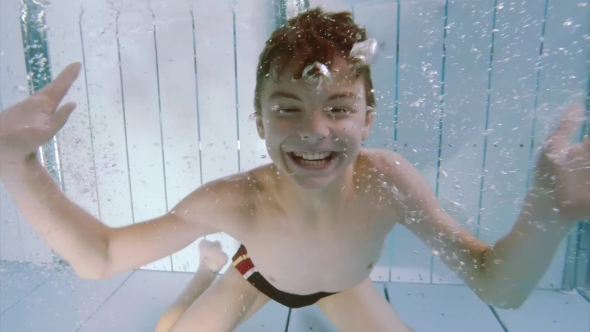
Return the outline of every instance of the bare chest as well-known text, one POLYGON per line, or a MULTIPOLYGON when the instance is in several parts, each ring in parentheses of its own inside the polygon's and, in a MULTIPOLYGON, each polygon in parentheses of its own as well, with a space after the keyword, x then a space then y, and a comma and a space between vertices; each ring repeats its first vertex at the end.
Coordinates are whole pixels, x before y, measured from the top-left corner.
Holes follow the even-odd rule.
POLYGON ((296 294, 309 294, 321 291, 328 292, 337 292, 355 285, 367 278, 381 254, 385 238, 393 225, 392 220, 385 220, 378 211, 357 206, 352 206, 341 211, 337 217, 327 217, 322 220, 310 220, 305 218, 305 214, 290 216, 270 210, 258 215, 257 231, 248 236, 246 246, 257 269, 268 281, 280 290, 296 294))

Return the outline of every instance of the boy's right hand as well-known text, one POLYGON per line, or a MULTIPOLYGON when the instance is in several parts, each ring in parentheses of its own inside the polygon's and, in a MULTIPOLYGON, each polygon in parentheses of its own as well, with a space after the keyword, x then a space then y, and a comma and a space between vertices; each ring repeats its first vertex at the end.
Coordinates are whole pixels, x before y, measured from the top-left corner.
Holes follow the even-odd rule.
POLYGON ((0 112, 0 164, 19 164, 36 155, 38 148, 52 139, 55 134, 64 126, 75 107, 76 103, 67 103, 56 110, 78 75, 81 67, 81 63, 71 63, 54 80, 25 100, 0 112))

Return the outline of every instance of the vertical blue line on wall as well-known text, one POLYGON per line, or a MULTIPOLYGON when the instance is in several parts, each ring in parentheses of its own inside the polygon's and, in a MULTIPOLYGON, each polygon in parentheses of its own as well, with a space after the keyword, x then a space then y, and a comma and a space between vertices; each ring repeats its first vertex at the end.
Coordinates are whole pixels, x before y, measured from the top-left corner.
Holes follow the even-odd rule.
POLYGON ((191 10, 190 12, 192 21, 193 43, 193 54, 194 66, 195 88, 196 103, 197 123, 197 127, 198 145, 199 149, 198 153, 199 157, 199 174, 200 184, 202 187, 203 183, 202 163, 201 138, 200 111, 199 102, 198 75, 197 52, 196 43, 195 21, 194 12, 191 10))
POLYGON ((280 0, 276 2, 275 17, 275 28, 277 29, 284 25, 291 17, 309 9, 309 0, 280 0), (293 12, 289 13, 289 4, 291 4, 293 8, 293 12))
MULTIPOLYGON (((590 220, 586 220, 579 223, 576 228, 577 240, 575 252, 576 261, 574 265, 573 279, 573 286, 585 288, 586 290, 590 290, 590 278, 587 277, 586 280, 578 280, 579 271, 578 270, 582 264, 586 263, 586 269, 590 271, 590 255, 586 255, 586 257, 580 256, 580 247, 583 242, 582 236, 590 237, 590 233, 584 233, 585 228, 589 230, 590 220), (588 261, 583 263, 581 262, 584 258, 588 261)), ((583 141, 584 138, 590 137, 590 70, 589 72, 587 82, 587 91, 584 104, 585 110, 585 118, 580 135, 579 141, 583 141)), ((588 64, 590 64, 590 51, 589 53, 588 64)))
MULTIPOLYGON (((84 15, 84 8, 80 5, 80 14, 78 23, 80 38, 82 59, 84 74, 85 93, 86 101, 88 109, 88 126, 90 133, 90 137, 91 151, 95 151, 93 127, 93 121, 91 115, 91 106, 90 99, 89 95, 88 76, 86 72, 86 56, 82 23, 84 15)), ((96 199, 98 210, 98 219, 102 220, 101 204, 100 197, 99 186, 95 185, 95 190, 96 199)), ((97 169, 96 162, 96 154, 92 152, 92 166, 94 177, 94 182, 98 183, 97 169)))
MULTIPOLYGON (((496 0, 494 0, 494 4, 492 21, 491 38, 490 53, 488 67, 488 80, 487 93, 485 123, 484 132, 487 133, 489 127, 489 117, 491 97, 492 79, 493 58, 494 54, 495 36, 497 9, 498 4, 496 0)), ((488 134, 484 135, 483 155, 480 179, 479 192, 476 236, 480 237, 480 231, 481 215, 483 195, 483 190, 485 182, 485 173, 487 157, 488 134)))
POLYGON ((157 38, 157 29, 154 11, 150 9, 152 15, 153 33, 154 46, 155 52, 156 74, 157 87, 158 99, 158 109, 160 133, 161 147, 162 159, 164 187, 165 205, 166 212, 169 207, 168 198, 166 174, 165 149, 165 145, 163 131, 162 114, 161 91, 160 77, 159 62, 159 58, 157 38))
MULTIPOLYGON (((438 125, 438 129, 439 139, 438 144, 436 173, 435 192, 436 197, 438 198, 439 190, 440 169, 442 149, 443 129, 444 104, 445 86, 445 79, 446 57, 446 39, 447 35, 448 13, 448 9, 449 5, 448 0, 445 0, 443 33, 442 52, 441 86, 440 95, 440 107, 438 117, 439 118, 438 125)), ((430 259, 430 278, 429 282, 432 283, 433 275, 434 255, 431 254, 430 259)))
POLYGON ((287 21, 287 17, 286 2, 288 0, 280 0, 276 2, 275 23, 275 29, 277 29, 284 25, 287 21))
POLYGON ((21 28, 23 43, 29 89, 30 95, 42 88, 51 81, 51 72, 49 54, 46 42, 45 25, 45 14, 43 6, 36 3, 31 0, 23 0, 21 10, 21 28))
POLYGON ((232 10, 233 39, 234 63, 235 99, 236 126, 237 134, 237 147, 238 167, 238 171, 241 171, 241 157, 240 150, 241 152, 240 141, 239 109, 238 80, 238 73, 237 50, 237 42, 236 23, 236 19, 235 10, 232 10))
MULTIPOLYGON (((168 191, 166 171, 165 150, 165 145, 163 131, 162 115, 161 92, 159 61, 156 19, 155 18, 155 14, 151 7, 150 10, 152 16, 153 36, 155 53, 156 73, 157 88, 158 98, 158 107, 159 123, 161 147, 163 171, 164 191, 165 211, 168 212, 169 210, 168 191)), ((169 257, 171 270, 174 271, 173 257, 171 254, 169 257)))
MULTIPOLYGON (((394 77, 395 81, 394 92, 394 129, 393 140, 394 138, 393 150, 397 152, 398 132, 398 122, 399 100, 399 74, 400 52, 400 41, 401 11, 401 7, 400 0, 396 0, 397 4, 396 23, 396 53, 395 72, 394 77)), ((389 240, 389 270, 388 268, 389 274, 388 280, 391 282, 392 280, 393 256, 393 246, 394 242, 393 237, 393 232, 390 232, 388 242, 389 240)))
MULTIPOLYGON (((22 37, 28 86, 30 95, 40 90, 52 80, 50 64, 50 59, 47 41, 45 17, 45 13, 43 5, 31 0, 22 0, 21 15, 21 33, 22 37)), ((66 188, 63 178, 60 160, 59 144, 56 135, 51 140, 38 149, 38 157, 44 166, 65 193, 66 188)), ((51 250, 54 262, 66 262, 56 254, 54 250, 51 250)))
MULTIPOLYGON (((50 65, 50 60, 47 42, 46 30, 45 13, 43 5, 32 0, 23 0, 21 10, 21 29, 28 83, 29 93, 32 94, 41 89, 52 80, 52 75, 50 65)), ((66 189, 63 180, 63 175, 60 162, 59 145, 56 137, 54 136, 51 141, 43 145, 39 150, 39 157, 47 170, 58 183, 63 191, 66 189)))
MULTIPOLYGON (((589 72, 587 84, 587 91, 585 99, 585 119, 582 130, 580 138, 580 142, 581 141, 586 137, 590 137, 590 70, 589 72)), ((588 63, 590 66, 590 51, 589 53, 588 63)))
MULTIPOLYGON (((565 263, 563 269, 562 290, 569 291, 573 290, 581 286, 586 289, 590 286, 585 279, 584 281, 584 285, 579 285, 578 274, 578 270, 582 264, 586 264, 590 263, 590 257, 586 257, 580 256, 580 247, 583 242, 582 236, 584 235, 590 237, 590 234, 584 234, 585 223, 586 225, 590 222, 590 220, 582 220, 576 224, 573 231, 570 231, 566 241, 565 263), (589 262, 581 262, 584 258, 589 262)), ((584 138, 589 136, 590 126, 589 120, 590 114, 590 75, 589 73, 587 85, 587 91, 584 104, 584 113, 585 117, 578 140, 582 142, 584 138)), ((590 52, 588 62, 590 65, 590 52)))
POLYGON ((531 140, 529 148, 529 159, 526 176, 525 195, 528 191, 530 186, 531 172, 533 165, 533 161, 535 140, 535 136, 537 117, 538 101, 540 89, 541 69, 541 65, 542 59, 544 52, 544 41, 546 26, 548 8, 548 4, 549 0, 545 0, 542 26, 542 30, 540 39, 539 56, 536 66, 537 66, 536 73, 536 80, 535 95, 533 109, 533 116, 531 134, 531 140))
POLYGON ((135 212, 133 198, 133 188, 131 178, 131 173, 129 153, 128 135, 126 113, 126 108, 124 88, 124 84, 122 70, 121 45, 120 41, 119 30, 119 20, 121 12, 117 11, 116 15, 115 24, 115 34, 117 46, 117 55, 119 74, 120 83, 121 89, 121 99, 122 111, 124 126, 123 124, 125 143, 125 152, 127 168, 128 186, 129 184, 131 214, 132 222, 135 223, 136 221, 135 216, 135 212))
POLYGON ((400 31, 401 21, 401 7, 400 0, 396 0, 397 2, 396 25, 396 53, 395 72, 395 76, 394 99, 395 97, 394 106, 394 151, 397 151, 398 129, 398 123, 399 101, 399 74, 400 52, 400 31))

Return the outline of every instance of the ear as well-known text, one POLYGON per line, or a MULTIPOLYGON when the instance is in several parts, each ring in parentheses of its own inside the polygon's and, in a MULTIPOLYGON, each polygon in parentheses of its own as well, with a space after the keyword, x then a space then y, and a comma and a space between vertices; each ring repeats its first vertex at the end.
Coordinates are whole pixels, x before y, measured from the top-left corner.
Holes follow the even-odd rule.
POLYGON ((365 124, 363 128, 362 137, 362 141, 366 140, 370 132, 374 117, 374 112, 372 108, 368 107, 367 108, 365 119, 365 124))
POLYGON ((264 125, 263 127, 262 115, 258 113, 259 114, 255 114, 256 120, 256 125, 258 134, 260 138, 264 140, 265 138, 264 125))

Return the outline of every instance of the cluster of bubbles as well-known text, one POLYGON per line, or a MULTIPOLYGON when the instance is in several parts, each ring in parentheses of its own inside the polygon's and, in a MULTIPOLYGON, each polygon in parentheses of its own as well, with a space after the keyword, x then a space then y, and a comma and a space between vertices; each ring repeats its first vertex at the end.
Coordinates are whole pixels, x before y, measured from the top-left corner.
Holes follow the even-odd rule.
MULTIPOLYGON (((378 42, 372 38, 364 41, 355 43, 352 48, 349 54, 349 59, 351 59, 354 66, 359 67, 370 65, 373 61, 377 53, 378 42)), ((318 90, 324 82, 330 84, 332 81, 332 77, 329 68, 324 64, 319 62, 315 62, 305 67, 302 74, 303 79, 308 82, 318 84, 318 90)))

